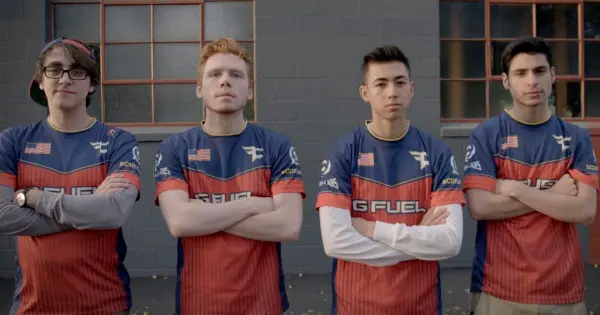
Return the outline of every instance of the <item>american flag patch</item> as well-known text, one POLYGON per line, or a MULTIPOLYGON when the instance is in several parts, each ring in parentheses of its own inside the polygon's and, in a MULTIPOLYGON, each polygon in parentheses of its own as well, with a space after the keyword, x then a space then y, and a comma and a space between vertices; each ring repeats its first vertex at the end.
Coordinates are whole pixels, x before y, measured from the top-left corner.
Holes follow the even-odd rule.
POLYGON ((501 146, 502 150, 505 150, 509 148, 518 148, 519 146, 518 136, 509 136, 507 137, 502 139, 501 146))
POLYGON ((210 161, 210 149, 189 149, 188 152, 188 160, 191 161, 210 161))
POLYGON ((358 166, 374 166, 374 153, 359 153, 358 160, 358 166))
POLYGON ((51 143, 31 143, 27 142, 25 148, 25 154, 51 154, 51 143))

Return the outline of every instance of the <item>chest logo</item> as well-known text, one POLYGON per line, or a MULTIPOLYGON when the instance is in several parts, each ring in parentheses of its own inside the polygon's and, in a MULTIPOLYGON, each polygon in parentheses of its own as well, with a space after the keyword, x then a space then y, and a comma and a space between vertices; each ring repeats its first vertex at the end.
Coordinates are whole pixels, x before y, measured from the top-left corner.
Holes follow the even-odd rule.
POLYGON ((409 151, 409 152, 413 157, 415 160, 419 162, 421 170, 428 166, 429 165, 429 161, 427 159, 427 152, 409 151))
POLYGON ((109 142, 90 142, 90 144, 94 150, 96 150, 100 153, 98 154, 103 154, 107 153, 107 149, 109 142))
POLYGON ((564 151, 571 147, 570 146, 571 137, 558 136, 554 135, 553 136, 557 143, 561 146, 561 150, 564 151))
POLYGON ((242 147, 247 154, 251 156, 252 162, 256 161, 258 159, 263 158, 264 154, 263 156, 264 149, 263 148, 259 148, 252 146, 242 146, 242 147))

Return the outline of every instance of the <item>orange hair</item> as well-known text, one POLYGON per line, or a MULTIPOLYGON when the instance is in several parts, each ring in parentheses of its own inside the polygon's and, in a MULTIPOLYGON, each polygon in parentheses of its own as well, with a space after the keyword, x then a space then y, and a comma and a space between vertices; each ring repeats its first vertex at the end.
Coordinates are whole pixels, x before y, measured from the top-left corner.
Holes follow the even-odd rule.
POLYGON ((222 53, 227 54, 231 54, 239 57, 243 59, 247 66, 248 76, 250 82, 254 81, 253 80, 253 63, 252 59, 247 51, 238 43, 234 40, 230 38, 224 38, 214 41, 210 42, 203 47, 201 51, 198 63, 198 79, 201 81, 202 76, 205 64, 209 58, 216 54, 222 53))

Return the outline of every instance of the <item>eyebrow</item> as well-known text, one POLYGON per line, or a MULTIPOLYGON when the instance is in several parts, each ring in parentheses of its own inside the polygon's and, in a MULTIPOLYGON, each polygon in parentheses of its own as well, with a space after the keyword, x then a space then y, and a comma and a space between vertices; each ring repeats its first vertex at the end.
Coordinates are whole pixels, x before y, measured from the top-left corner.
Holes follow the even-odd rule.
POLYGON ((66 65, 59 61, 53 61, 44 66, 47 67, 64 67, 66 66, 71 68, 80 67, 80 66, 74 63, 66 65))
POLYGON ((237 68, 214 68, 210 69, 206 69, 205 72, 206 73, 210 73, 218 71, 225 71, 234 72, 238 72, 244 75, 245 76, 246 74, 244 70, 237 68))
MULTIPOLYGON (((532 69, 535 71, 536 70, 549 69, 549 67, 547 66, 541 65, 543 66, 539 66, 532 69)), ((519 68, 512 70, 515 72, 521 71, 525 71, 529 69, 530 68, 519 68)))
MULTIPOLYGON (((384 81, 384 82, 389 81, 388 78, 384 77, 374 78, 373 82, 384 81)), ((402 79, 408 79, 408 77, 404 75, 401 75, 394 77, 393 80, 394 81, 402 79)))

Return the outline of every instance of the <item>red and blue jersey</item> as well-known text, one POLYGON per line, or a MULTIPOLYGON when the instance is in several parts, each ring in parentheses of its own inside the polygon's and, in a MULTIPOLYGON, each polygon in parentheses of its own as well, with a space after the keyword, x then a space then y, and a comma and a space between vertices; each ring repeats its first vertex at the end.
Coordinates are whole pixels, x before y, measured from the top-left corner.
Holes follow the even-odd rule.
MULTIPOLYGON (((583 301, 584 294, 583 265, 578 235, 574 224, 559 221, 538 212, 532 213, 509 219, 478 222, 476 238, 476 254, 473 265, 471 291, 478 292, 482 291, 499 298, 520 303, 537 304, 565 304, 583 301)), ((464 174, 464 189, 481 189, 494 192, 497 179, 517 180, 539 189, 548 189, 565 174, 570 174, 573 178, 597 189, 597 166, 590 136, 586 131, 555 116, 540 124, 526 124, 513 119, 506 111, 502 114, 479 125, 472 131, 466 151, 464 174)))
MULTIPOLYGON (((126 246, 121 229, 108 230, 71 230, 43 236, 20 236, 16 237, 17 272, 12 314, 70 314, 77 312, 88 314, 111 314, 127 310, 131 307, 130 281, 128 273, 123 264, 126 253, 126 246)), ((109 174, 121 173, 139 188, 139 151, 135 137, 131 134, 97 122, 86 130, 69 133, 57 131, 45 120, 31 125, 9 128, 0 135, 0 184, 17 190, 34 186, 45 191, 77 195, 92 194, 109 174)))
MULTIPOLYGON (((349 210, 352 217, 359 217, 372 221, 418 225, 426 212, 432 207, 450 204, 465 204, 461 186, 461 176, 457 170, 453 153, 443 142, 412 126, 400 140, 385 140, 372 136, 365 124, 346 137, 337 142, 322 166, 316 207, 330 206, 349 210)), ((441 292, 438 261, 410 260, 386 267, 374 267, 359 263, 335 259, 333 267, 333 305, 332 314, 346 315, 359 314, 403 314, 407 315, 428 314, 441 314, 441 292)))
MULTIPOLYGON (((170 190, 182 190, 188 193, 190 198, 212 203, 226 202, 252 196, 271 197, 281 193, 301 193, 304 197, 304 187, 298 158, 294 148, 285 136, 253 124, 248 124, 240 134, 227 136, 215 136, 208 134, 200 127, 172 136, 160 144, 156 154, 155 173, 157 203, 159 193, 170 190)), ((176 303, 176 314, 187 315, 205 314, 236 315, 282 314, 288 306, 282 266, 280 243, 248 239, 223 232, 218 232, 209 235, 179 238, 178 245, 176 303)))

